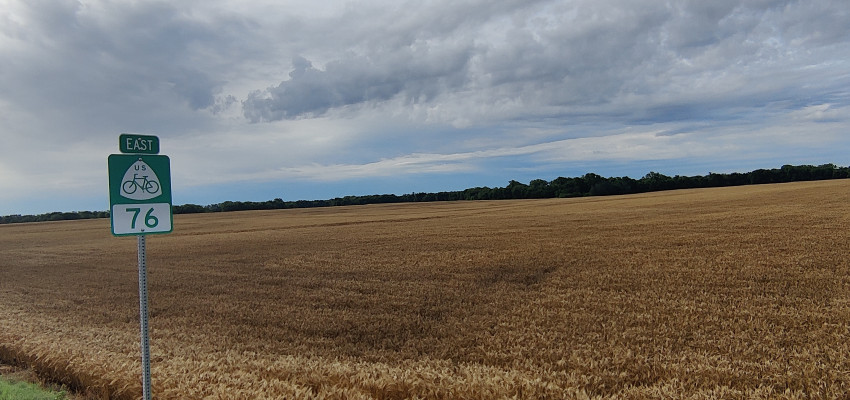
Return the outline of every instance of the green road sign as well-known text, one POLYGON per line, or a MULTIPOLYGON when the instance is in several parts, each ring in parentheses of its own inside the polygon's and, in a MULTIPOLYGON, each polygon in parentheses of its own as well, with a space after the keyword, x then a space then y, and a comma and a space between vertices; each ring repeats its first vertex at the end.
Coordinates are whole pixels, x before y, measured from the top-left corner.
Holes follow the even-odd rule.
POLYGON ((119 137, 119 148, 122 153, 143 154, 159 154, 159 138, 155 136, 128 134, 121 134, 119 137))
POLYGON ((152 234, 157 233, 171 233, 173 222, 170 170, 170 159, 163 155, 127 154, 113 154, 108 157, 110 205, 110 215, 113 235, 119 236, 152 234))

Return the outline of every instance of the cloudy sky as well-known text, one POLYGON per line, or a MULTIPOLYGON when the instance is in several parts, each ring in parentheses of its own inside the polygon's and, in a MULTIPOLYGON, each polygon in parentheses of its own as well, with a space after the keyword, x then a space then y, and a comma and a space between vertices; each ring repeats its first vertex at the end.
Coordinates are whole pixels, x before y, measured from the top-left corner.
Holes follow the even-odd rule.
POLYGON ((210 204, 227 200, 322 199, 348 195, 453 190, 586 174, 640 177, 653 170, 670 175, 692 175, 779 167, 784 164, 850 164, 850 16, 846 0, 762 0, 740 1, 581 0, 253 1, 0 1, 0 215, 108 209, 107 157, 118 150, 118 135, 123 132, 158 135, 162 153, 171 157, 174 204, 210 204))

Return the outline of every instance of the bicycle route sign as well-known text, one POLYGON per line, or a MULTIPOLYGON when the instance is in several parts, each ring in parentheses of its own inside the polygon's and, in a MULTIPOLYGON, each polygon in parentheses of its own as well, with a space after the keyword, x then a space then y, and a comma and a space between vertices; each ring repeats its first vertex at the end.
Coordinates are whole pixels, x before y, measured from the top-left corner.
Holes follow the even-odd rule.
MULTIPOLYGON (((112 234, 116 236, 142 235, 160 233, 170 233, 173 228, 172 197, 171 192, 170 160, 167 156, 152 154, 111 154, 108 158, 110 205, 110 214, 112 234)), ((125 151, 126 135, 122 135, 121 151, 125 151)), ((156 139, 156 150, 158 151, 158 138, 145 135, 146 139, 152 138, 156 139)))

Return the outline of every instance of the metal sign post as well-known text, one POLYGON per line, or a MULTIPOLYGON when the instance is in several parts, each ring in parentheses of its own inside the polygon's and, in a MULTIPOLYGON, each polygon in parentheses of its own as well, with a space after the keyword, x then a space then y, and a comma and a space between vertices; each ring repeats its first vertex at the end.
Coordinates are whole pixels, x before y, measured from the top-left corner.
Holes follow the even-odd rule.
POLYGON ((136 235, 138 239, 139 298, 143 396, 143 400, 152 400, 151 384, 148 297, 146 255, 146 234, 169 234, 173 228, 173 220, 170 169, 170 161, 167 156, 159 155, 159 139, 155 136, 122 134, 119 138, 119 147, 122 154, 111 154, 108 159, 109 173, 110 215, 112 234, 116 236, 125 236, 136 235))
POLYGON ((138 259, 139 281, 140 323, 141 345, 141 350, 143 381, 143 400, 151 400, 151 387, 150 354, 149 338, 148 317, 149 319, 148 306, 147 273, 146 268, 146 235, 138 235, 138 259))

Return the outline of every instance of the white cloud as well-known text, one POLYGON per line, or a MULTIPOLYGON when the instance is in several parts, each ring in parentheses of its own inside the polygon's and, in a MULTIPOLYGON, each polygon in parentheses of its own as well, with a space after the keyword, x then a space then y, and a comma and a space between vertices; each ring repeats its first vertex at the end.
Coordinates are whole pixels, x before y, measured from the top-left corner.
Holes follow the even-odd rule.
MULTIPOLYGON (((24 205, 30 196, 59 197, 73 186, 93 189, 91 168, 100 168, 121 131, 160 135, 164 153, 172 155, 175 181, 199 189, 217 183, 294 179, 332 182, 373 177, 473 174, 499 167, 508 181, 514 161, 529 169, 589 163, 700 159, 703 165, 728 164, 730 153, 741 159, 754 150, 765 159, 800 158, 793 141, 805 139, 807 148, 835 157, 834 149, 845 142, 850 95, 848 17, 844 3, 830 0, 686 1, 668 3, 651 0, 373 1, 323 2, 292 1, 62 2, 0 1, 0 126, 3 196, 24 205), (65 165, 65 180, 50 178, 48 163, 65 165), (78 151, 80 159, 68 158, 64 149, 78 151)), ((841 164, 850 158, 822 160, 841 164)))
POLYGON ((830 122, 847 121, 850 115, 850 106, 836 107, 831 104, 819 104, 817 105, 811 105, 791 112, 790 115, 793 119, 799 120, 819 122, 830 122))

